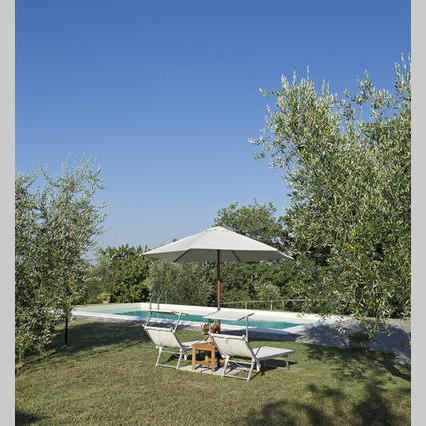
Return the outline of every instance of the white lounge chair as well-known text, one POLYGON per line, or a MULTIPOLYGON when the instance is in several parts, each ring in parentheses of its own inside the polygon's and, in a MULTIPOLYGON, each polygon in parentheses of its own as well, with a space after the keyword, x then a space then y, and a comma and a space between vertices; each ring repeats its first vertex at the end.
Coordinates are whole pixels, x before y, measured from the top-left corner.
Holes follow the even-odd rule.
POLYGON ((239 336, 219 334, 209 333, 212 340, 225 360, 222 376, 232 377, 249 381, 255 364, 258 372, 261 370, 261 362, 271 359, 282 357, 284 357, 286 361, 286 367, 276 367, 274 368, 289 369, 288 356, 294 352, 294 350, 285 349, 274 347, 265 346, 261 347, 251 348, 245 336, 239 336), (243 370, 248 370, 248 376, 246 377, 237 376, 225 373, 230 363, 238 366, 243 370), (240 361, 241 358, 251 360, 251 362, 244 361, 240 361), (251 366, 248 368, 243 366, 242 364, 249 365, 251 366), (240 360, 237 363, 236 359, 240 360))
POLYGON ((191 353, 193 344, 202 341, 180 342, 176 334, 176 330, 172 328, 150 326, 144 325, 144 328, 156 348, 159 351, 155 367, 160 366, 178 369, 182 358, 187 359, 187 353, 191 353), (176 366, 173 365, 161 364, 160 359, 162 353, 168 353, 178 357, 178 360, 176 366), (174 349, 176 350, 169 350, 174 349))

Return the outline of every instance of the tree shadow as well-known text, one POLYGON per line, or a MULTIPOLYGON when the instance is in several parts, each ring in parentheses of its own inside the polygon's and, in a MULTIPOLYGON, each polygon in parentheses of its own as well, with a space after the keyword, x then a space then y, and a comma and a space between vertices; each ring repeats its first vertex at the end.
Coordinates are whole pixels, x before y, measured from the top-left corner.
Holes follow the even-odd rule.
MULTIPOLYGON (((367 332, 367 328, 360 326, 358 321, 352 319, 339 321, 333 324, 324 324, 302 330, 295 333, 275 333, 272 331, 267 333, 249 329, 249 340, 265 340, 288 341, 307 343, 345 348, 349 348, 349 334, 357 332, 367 332)), ((381 352, 399 352, 410 358, 411 347, 410 344, 411 339, 410 326, 405 324, 403 321, 389 320, 387 328, 381 323, 378 330, 369 343, 370 349, 381 352)), ((245 328, 228 330, 223 333, 227 334, 240 335, 245 333, 245 328)))
POLYGON ((282 400, 266 404, 259 411, 252 410, 245 416, 243 418, 235 419, 235 424, 248 425, 288 425, 301 425, 301 418, 307 418, 306 424, 317 425, 329 425, 333 424, 333 419, 320 408, 312 404, 292 401, 285 399, 280 399, 282 400))
POLYGON ((403 424, 403 420, 401 416, 394 413, 387 402, 383 397, 384 390, 382 381, 372 381, 365 384, 365 390, 367 395, 365 399, 354 406, 353 411, 354 415, 360 418, 361 424, 366 426, 379 425, 388 425, 403 424))
MULTIPOLYGON (((359 321, 352 319, 340 321, 334 324, 326 324, 316 327, 306 329, 297 337, 297 341, 301 342, 326 345, 340 347, 349 347, 349 335, 357 332, 368 333, 368 329, 364 326, 360 326, 359 321)), ((374 351, 380 352, 393 353, 398 352, 404 354, 409 360, 411 352, 411 348, 410 343, 411 339, 410 324, 403 321, 389 320, 387 327, 382 324, 379 325, 378 330, 369 342, 369 348, 374 351)))
POLYGON ((86 352, 88 353, 96 351, 97 354, 108 351, 110 346, 116 346, 116 350, 120 351, 132 346, 149 341, 149 338, 143 329, 141 322, 128 322, 124 323, 106 322, 82 322, 76 320, 69 323, 68 334, 68 344, 64 346, 64 334, 63 329, 60 329, 51 342, 40 354, 29 358, 24 361, 23 367, 30 365, 37 365, 41 359, 47 359, 52 360, 56 359, 59 363, 63 357, 80 352, 86 352))
MULTIPOLYGON (((339 380, 355 377, 359 380, 365 380, 366 371, 371 371, 373 363, 380 374, 390 373, 394 377, 398 377, 406 381, 411 382, 411 364, 398 364, 394 362, 396 354, 408 354, 407 358, 409 359, 410 345, 409 347, 410 335, 409 327, 400 321, 389 321, 387 328, 380 324, 378 331, 370 342, 371 350, 364 353, 352 350, 349 345, 348 334, 361 331, 366 332, 366 328, 360 327, 358 321, 350 319, 334 324, 327 324, 305 329, 296 333, 267 333, 249 329, 249 343, 268 340, 268 341, 304 343, 309 357, 325 363, 332 369, 339 380)), ((238 329, 226 329, 221 333, 232 335, 245 335, 245 326, 238 329)))
MULTIPOLYGON (((69 353, 74 353, 80 351, 85 351, 105 346, 115 345, 123 349, 130 346, 150 340, 144 331, 141 323, 136 321, 122 323, 104 322, 94 322, 80 323, 74 320, 70 325, 68 333, 68 345, 65 347, 69 353)), ((64 348, 63 341, 63 334, 59 333, 55 337, 50 346, 54 349, 64 348)))
POLYGON ((41 421, 41 417, 38 416, 33 414, 24 412, 20 410, 15 410, 15 425, 25 425, 35 423, 41 421))
POLYGON ((351 398, 340 389, 327 386, 319 386, 312 384, 306 386, 306 391, 313 395, 308 402, 297 402, 285 398, 266 404, 259 410, 252 410, 244 417, 235 419, 232 423, 244 425, 286 425, 290 426, 303 424, 322 425, 361 424, 366 426, 377 425, 384 425, 409 424, 409 414, 405 417, 396 413, 384 397, 384 388, 381 381, 373 380, 365 385, 365 395, 360 402, 354 401, 351 406, 351 398))
POLYGON ((391 352, 377 352, 370 350, 365 352, 348 349, 344 349, 336 347, 311 344, 305 344, 306 353, 309 358, 319 361, 328 366, 330 369, 340 381, 350 378, 355 378, 358 380, 368 380, 368 372, 374 371, 375 375, 382 376, 387 373, 390 373, 392 377, 398 377, 408 382, 411 382, 411 364, 397 364, 394 362, 395 354, 391 352))

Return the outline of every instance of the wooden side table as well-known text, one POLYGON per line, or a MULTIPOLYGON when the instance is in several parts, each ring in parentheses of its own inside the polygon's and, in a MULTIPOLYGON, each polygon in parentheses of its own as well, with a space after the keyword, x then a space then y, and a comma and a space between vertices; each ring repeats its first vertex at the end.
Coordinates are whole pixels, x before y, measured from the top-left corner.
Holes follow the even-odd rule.
POLYGON ((210 367, 213 374, 216 368, 216 348, 214 344, 208 343, 196 343, 192 345, 192 369, 195 370, 197 364, 205 365, 210 367), (205 357, 204 361, 196 361, 196 351, 202 351, 205 353, 205 357))

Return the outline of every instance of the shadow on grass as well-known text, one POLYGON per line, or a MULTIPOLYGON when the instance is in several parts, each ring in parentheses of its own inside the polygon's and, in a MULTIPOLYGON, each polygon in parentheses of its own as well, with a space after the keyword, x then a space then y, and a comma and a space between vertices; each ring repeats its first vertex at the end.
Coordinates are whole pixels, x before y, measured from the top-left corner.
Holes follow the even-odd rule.
POLYGON ((405 416, 397 414, 384 396, 385 391, 380 380, 374 380, 364 385, 365 395, 360 402, 351 402, 350 395, 346 395, 340 388, 334 388, 326 386, 318 386, 314 384, 306 386, 306 391, 312 395, 309 402, 296 402, 290 399, 284 399, 266 404, 259 410, 251 410, 245 417, 235 419, 235 424, 254 425, 297 425, 301 424, 322 425, 326 426, 346 424, 350 422, 367 426, 376 425, 386 425, 409 424, 410 420, 409 415, 405 416))
MULTIPOLYGON (((326 361, 331 358, 335 361, 336 356, 350 359, 354 358, 359 361, 360 354, 350 349, 348 342, 348 334, 359 331, 366 331, 366 328, 360 326, 353 320, 331 325, 324 325, 307 329, 301 332, 292 334, 277 334, 272 333, 265 336, 265 334, 250 330, 249 333, 249 341, 256 341, 269 340, 273 341, 307 343, 310 348, 310 355, 315 358, 326 361)), ((405 379, 410 381, 410 365, 399 365, 392 362, 392 360, 397 354, 404 355, 408 361, 411 357, 411 348, 409 344, 411 337, 409 330, 397 323, 394 324, 390 323, 387 328, 380 324, 379 330, 370 342, 370 347, 374 352, 368 352, 373 360, 377 357, 383 359, 383 365, 391 374, 405 379)), ((237 335, 242 334, 241 330, 226 331, 226 333, 237 335)), ((368 354, 363 354, 361 358, 365 357, 368 354)), ((359 374, 355 370, 354 374, 359 374)))
POLYGON ((374 352, 372 351, 362 352, 325 346, 314 345, 306 344, 306 355, 311 359, 319 361, 326 365, 335 375, 339 381, 350 379, 354 379, 368 381, 372 373, 377 377, 382 376, 387 373, 390 373, 392 377, 397 377, 411 383, 411 365, 407 364, 402 365, 393 363, 394 354, 390 353, 374 352))
POLYGON ((81 322, 77 320, 72 322, 69 328, 68 335, 68 345, 64 346, 63 330, 57 335, 51 345, 52 348, 59 349, 66 349, 68 353, 74 353, 80 351, 86 351, 96 348, 105 347, 113 345, 117 346, 117 349, 124 349, 131 346, 149 341, 149 338, 145 332, 140 322, 119 323, 107 322, 81 322))
POLYGON ((278 401, 264 405, 260 411, 251 410, 248 415, 241 419, 236 419, 234 424, 255 425, 297 425, 301 424, 301 417, 306 417, 306 424, 317 425, 333 425, 332 418, 315 405, 306 403, 296 403, 293 401, 282 399, 278 401))
POLYGON ((25 425, 37 422, 41 420, 41 418, 40 417, 33 414, 27 413, 19 410, 15 410, 15 424, 18 425, 25 425))
MULTIPOLYGON (((122 348, 128 347, 132 345, 148 341, 149 339, 142 327, 140 323, 85 322, 73 321, 70 325, 68 332, 68 344, 66 347, 67 351, 72 353, 84 350, 89 350, 98 347, 116 345, 122 348)), ((50 347, 57 349, 64 347, 63 329, 56 336, 50 347)))
MULTIPOLYGON (((236 419, 235 423, 248 425, 267 424, 293 425, 301 424, 301 417, 306 424, 326 425, 355 423, 365 425, 380 425, 409 424, 409 412, 405 415, 397 412, 401 397, 406 401, 410 394, 411 368, 409 364, 402 365, 393 363, 394 352, 360 352, 342 347, 334 347, 332 343, 342 346, 341 341, 344 337, 333 327, 324 326, 306 331, 303 335, 305 342, 299 340, 300 335, 268 336, 268 340, 303 343, 300 350, 299 368, 303 368, 304 360, 312 365, 312 361, 320 361, 343 386, 355 380, 360 390, 359 396, 354 400, 352 394, 345 395, 344 386, 330 387, 311 384, 306 386, 306 393, 312 395, 308 400, 295 401, 290 398, 268 403, 259 410, 253 410, 243 418, 236 419), (390 382, 396 383, 403 379, 394 395, 390 395, 386 385, 390 382), (325 342, 331 345, 320 345, 312 342, 325 342)), ((388 335, 381 331, 379 338, 384 339, 388 336, 402 340, 407 336, 399 330, 390 331, 388 335)), ((266 340, 264 335, 251 332, 250 341, 259 341, 266 340)), ((240 331, 233 331, 228 334, 240 334, 240 331)), ((396 341, 386 344, 390 347, 396 341)))
POLYGON ((62 356, 66 356, 80 352, 90 352, 95 350, 98 354, 104 351, 108 351, 110 346, 115 346, 116 351, 124 350, 129 347, 149 341, 149 337, 147 336, 140 323, 89 322, 76 320, 71 322, 68 329, 68 345, 64 345, 64 331, 62 326, 51 343, 47 345, 44 351, 38 355, 26 359, 23 363, 21 367, 37 364, 42 359, 52 359, 56 358, 59 362, 62 356))
MULTIPOLYGON (((348 378, 365 379, 365 375, 374 371, 374 374, 384 374, 386 370, 391 375, 411 382, 411 364, 395 364, 393 360, 396 354, 392 352, 358 352, 347 347, 347 343, 344 333, 340 333, 335 326, 325 325, 305 330, 303 333, 287 334, 266 334, 249 330, 249 340, 254 348, 256 341, 263 341, 296 342, 304 344, 305 352, 310 359, 320 361, 325 364, 332 370, 339 380, 344 380, 348 378)), ((392 346, 406 341, 409 334, 396 327, 391 326, 386 330, 382 327, 373 340, 377 349, 377 341, 389 339, 389 341, 381 342, 386 351, 392 346)), ((238 335, 244 334, 244 330, 226 330, 223 334, 238 335)), ((356 332, 359 328, 351 324, 345 328, 346 332, 356 332)))

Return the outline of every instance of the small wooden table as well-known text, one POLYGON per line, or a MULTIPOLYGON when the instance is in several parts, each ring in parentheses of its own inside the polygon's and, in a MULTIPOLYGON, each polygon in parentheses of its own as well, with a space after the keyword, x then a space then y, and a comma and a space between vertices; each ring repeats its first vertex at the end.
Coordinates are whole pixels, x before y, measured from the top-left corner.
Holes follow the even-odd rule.
POLYGON ((192 369, 195 370, 197 364, 206 365, 211 367, 212 374, 216 369, 216 346, 210 343, 196 343, 192 345, 192 369), (196 354, 197 350, 205 352, 205 357, 204 361, 196 361, 196 354))

